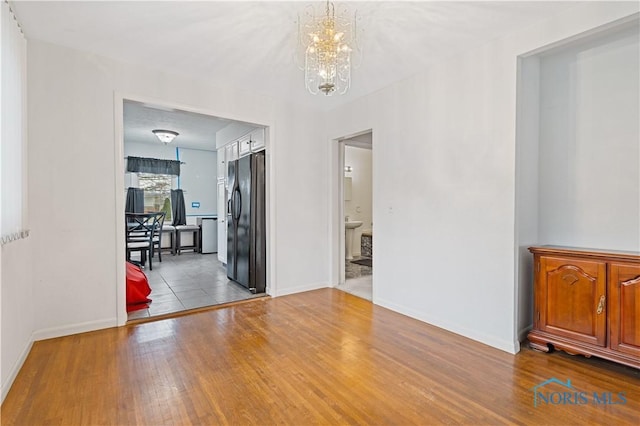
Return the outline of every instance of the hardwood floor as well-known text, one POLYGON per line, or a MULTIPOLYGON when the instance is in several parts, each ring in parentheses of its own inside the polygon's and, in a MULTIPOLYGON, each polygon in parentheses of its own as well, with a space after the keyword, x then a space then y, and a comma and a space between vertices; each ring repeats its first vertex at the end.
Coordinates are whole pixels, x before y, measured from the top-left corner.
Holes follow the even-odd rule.
POLYGON ((68 425, 255 424, 505 424, 636 424, 640 410, 640 371, 604 361, 559 353, 545 354, 526 349, 514 356, 373 305, 365 300, 332 288, 271 299, 261 299, 235 306, 176 318, 36 342, 1 409, 2 425, 29 425, 52 424, 68 425), (541 388, 557 404, 545 403, 541 395, 535 408, 532 388, 551 378, 570 382, 571 389, 553 382, 541 388), (601 402, 610 391, 613 404, 595 403, 592 396, 596 391, 601 402))

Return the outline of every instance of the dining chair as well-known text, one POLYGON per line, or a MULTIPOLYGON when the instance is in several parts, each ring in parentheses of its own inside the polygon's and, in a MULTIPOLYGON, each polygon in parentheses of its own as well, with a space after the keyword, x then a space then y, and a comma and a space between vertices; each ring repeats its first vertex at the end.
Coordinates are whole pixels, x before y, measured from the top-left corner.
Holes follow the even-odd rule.
POLYGON ((164 221, 166 214, 166 212, 157 212, 158 217, 157 222, 153 228, 152 245, 152 257, 155 253, 157 248, 158 258, 159 262, 162 262, 162 237, 163 233, 164 221))
POLYGON ((132 252, 140 252, 140 264, 145 267, 147 256, 149 260, 149 269, 152 270, 152 260, 156 243, 160 244, 161 226, 161 222, 163 222, 165 214, 164 212, 156 212, 152 213, 125 213, 126 225, 126 258, 130 261, 132 252))

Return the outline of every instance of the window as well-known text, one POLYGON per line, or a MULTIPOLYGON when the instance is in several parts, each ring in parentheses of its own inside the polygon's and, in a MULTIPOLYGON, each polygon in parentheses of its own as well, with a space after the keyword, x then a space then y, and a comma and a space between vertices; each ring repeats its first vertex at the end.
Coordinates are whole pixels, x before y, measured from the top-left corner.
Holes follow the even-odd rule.
POLYGON ((145 173, 138 173, 138 187, 144 190, 144 212, 152 212, 163 211, 166 213, 165 220, 170 222, 172 218, 171 200, 172 176, 168 175, 145 173))
POLYGON ((26 41, 16 20, 7 2, 1 2, 0 7, 1 30, 0 57, 0 136, 1 142, 0 146, 1 218, 0 224, 2 245, 18 239, 27 237, 29 233, 26 224, 26 193, 27 189, 26 172, 26 41))

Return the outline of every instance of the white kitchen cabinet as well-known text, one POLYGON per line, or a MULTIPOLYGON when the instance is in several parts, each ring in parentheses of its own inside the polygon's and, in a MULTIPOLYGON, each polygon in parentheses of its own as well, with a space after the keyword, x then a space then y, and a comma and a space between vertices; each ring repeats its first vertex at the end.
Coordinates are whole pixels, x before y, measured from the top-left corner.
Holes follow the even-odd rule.
POLYGON ((222 180, 218 180, 217 187, 217 206, 218 204, 217 213, 218 217, 217 224, 218 228, 217 237, 217 246, 218 260, 226 265, 227 247, 227 203, 226 180, 222 180))
POLYGON ((250 154, 251 152, 251 134, 249 134, 239 139, 238 143, 238 147, 239 155, 240 158, 250 154))
MULTIPOLYGON (((236 160, 239 158, 238 151, 238 141, 235 141, 225 146, 225 159, 226 163, 236 160)), ((225 175, 226 177, 226 172, 225 175)))
POLYGON ((218 180, 225 179, 226 177, 227 172, 226 161, 225 154, 226 156, 226 150, 224 147, 217 150, 217 178, 218 180))
POLYGON ((265 128, 261 128, 253 131, 250 135, 250 148, 251 152, 257 152, 265 149, 265 128))

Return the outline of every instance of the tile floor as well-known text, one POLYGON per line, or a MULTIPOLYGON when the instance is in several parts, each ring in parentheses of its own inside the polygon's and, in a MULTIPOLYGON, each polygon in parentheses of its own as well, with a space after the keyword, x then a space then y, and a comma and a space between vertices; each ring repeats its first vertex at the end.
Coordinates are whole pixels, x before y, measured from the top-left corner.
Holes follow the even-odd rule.
POLYGON ((169 253, 163 253, 163 261, 159 262, 156 256, 153 262, 153 270, 148 270, 148 265, 144 271, 148 279, 152 291, 149 297, 153 299, 148 308, 131 312, 127 315, 129 320, 145 318, 209 306, 264 296, 264 294, 253 294, 244 287, 227 279, 225 266, 218 259, 216 253, 206 254, 184 252, 180 255, 173 256, 169 253))
MULTIPOLYGON (((345 264, 345 283, 336 287, 339 289, 370 301, 372 300, 372 274, 373 268, 366 266, 352 263, 346 259, 345 264)), ((364 258, 365 257, 353 258, 355 260, 364 258)))

